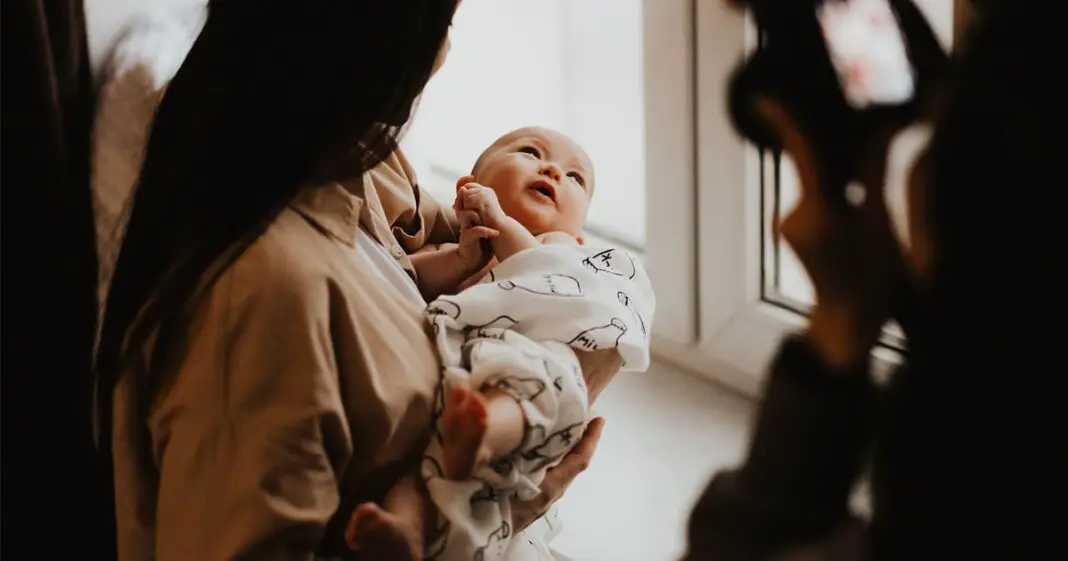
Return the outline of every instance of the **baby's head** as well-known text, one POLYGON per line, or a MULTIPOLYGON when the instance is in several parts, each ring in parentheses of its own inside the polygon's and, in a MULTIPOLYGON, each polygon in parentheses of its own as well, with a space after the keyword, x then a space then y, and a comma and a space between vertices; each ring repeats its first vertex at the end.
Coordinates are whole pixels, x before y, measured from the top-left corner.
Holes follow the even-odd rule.
POLYGON ((528 127, 513 131, 501 137, 482 153, 471 172, 476 182, 494 190, 504 213, 523 224, 534 236, 553 231, 564 232, 579 239, 587 216, 594 187, 594 171, 589 156, 576 142, 559 132, 539 127, 528 127))

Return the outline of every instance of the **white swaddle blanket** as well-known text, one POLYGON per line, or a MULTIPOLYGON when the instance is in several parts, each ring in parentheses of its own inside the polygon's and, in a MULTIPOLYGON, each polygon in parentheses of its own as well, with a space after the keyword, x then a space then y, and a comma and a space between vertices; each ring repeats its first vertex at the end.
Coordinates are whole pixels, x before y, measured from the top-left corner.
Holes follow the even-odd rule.
POLYGON ((439 298, 430 304, 426 313, 433 326, 444 369, 434 412, 435 430, 423 462, 422 472, 430 495, 439 511, 439 528, 429 531, 428 558, 443 561, 492 561, 510 557, 512 497, 526 500, 535 497, 546 470, 560 460, 581 437, 587 420, 588 396, 576 352, 617 348, 627 370, 644 371, 649 365, 649 337, 655 302, 651 284, 639 262, 623 250, 547 245, 520 252, 496 267, 485 280, 456 295, 439 298), (441 436, 437 426, 449 386, 458 383, 470 384, 473 388, 493 387, 506 390, 517 398, 527 418, 523 441, 517 451, 480 469, 470 481, 451 481, 443 478, 441 436))

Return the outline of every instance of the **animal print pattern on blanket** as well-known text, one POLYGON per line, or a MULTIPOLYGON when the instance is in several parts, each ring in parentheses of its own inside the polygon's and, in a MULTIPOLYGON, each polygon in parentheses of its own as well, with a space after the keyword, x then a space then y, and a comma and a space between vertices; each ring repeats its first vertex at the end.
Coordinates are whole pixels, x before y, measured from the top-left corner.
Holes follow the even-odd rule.
POLYGON ((567 246, 546 246, 519 253, 492 270, 485 280, 459 293, 434 300, 425 311, 432 326, 443 365, 442 379, 435 400, 432 437, 421 472, 440 516, 435 538, 428 540, 428 558, 443 561, 502 561, 512 545, 511 501, 536 497, 546 470, 560 461, 582 436, 588 416, 588 393, 576 353, 616 348, 630 370, 643 370, 648 366, 649 336, 655 301, 647 275, 637 259, 620 249, 590 249, 567 246), (476 472, 471 481, 450 481, 443 478, 440 421, 448 388, 461 383, 476 387, 501 389, 516 399, 527 419, 522 443, 514 454, 498 458, 476 472))

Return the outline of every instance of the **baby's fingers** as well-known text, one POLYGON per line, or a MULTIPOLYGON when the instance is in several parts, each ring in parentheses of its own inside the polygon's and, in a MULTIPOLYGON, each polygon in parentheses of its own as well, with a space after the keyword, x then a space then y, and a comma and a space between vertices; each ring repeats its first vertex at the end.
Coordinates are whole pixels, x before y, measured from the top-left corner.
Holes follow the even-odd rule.
POLYGON ((494 229, 483 226, 474 226, 466 231, 466 233, 475 238, 480 239, 492 239, 499 236, 499 230, 494 229))
POLYGON ((478 198, 481 194, 484 188, 474 184, 470 184, 463 189, 462 196, 465 202, 469 202, 478 198))
POLYGON ((469 209, 481 211, 488 204, 493 200, 493 192, 488 188, 480 186, 474 186, 467 189, 464 194, 464 207, 469 209))
POLYGON ((467 209, 457 211, 457 217, 462 230, 468 230, 481 225, 481 218, 477 212, 473 210, 465 210, 467 209))
POLYGON ((467 184, 462 184, 457 187, 457 193, 453 205, 453 209, 458 212, 464 210, 464 201, 469 188, 467 184))

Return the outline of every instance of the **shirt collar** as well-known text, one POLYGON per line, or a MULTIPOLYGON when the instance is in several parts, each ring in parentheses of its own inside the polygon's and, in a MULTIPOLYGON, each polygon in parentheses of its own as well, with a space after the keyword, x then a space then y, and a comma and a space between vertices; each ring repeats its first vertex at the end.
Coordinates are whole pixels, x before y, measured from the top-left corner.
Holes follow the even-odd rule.
POLYGON ((290 206, 304 217, 329 235, 352 247, 356 247, 358 231, 360 226, 359 217, 363 206, 364 178, 361 176, 344 184, 336 182, 321 186, 306 188, 299 193, 290 206))

